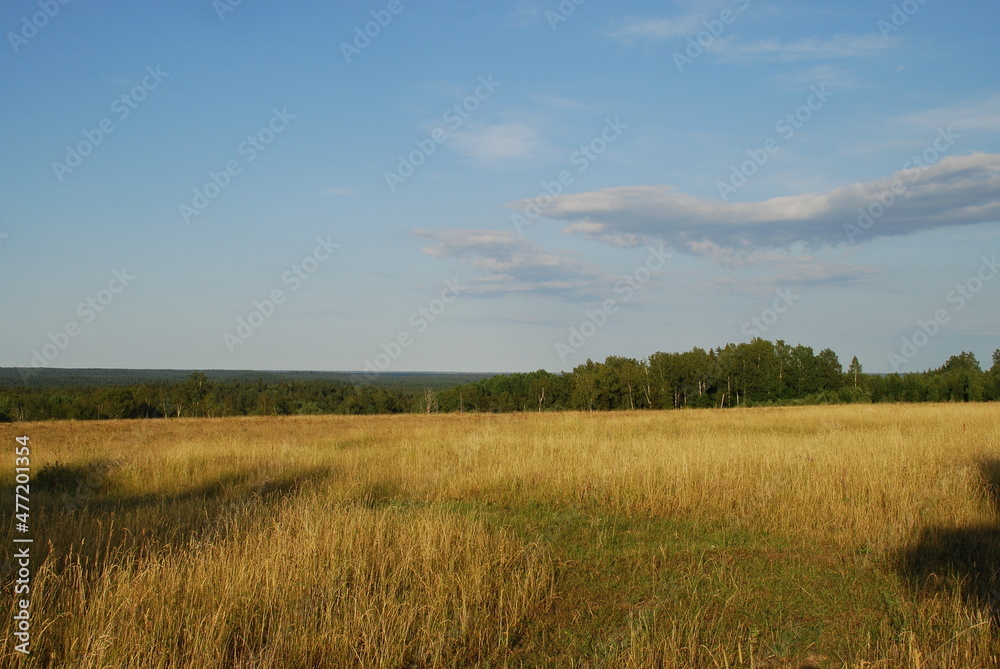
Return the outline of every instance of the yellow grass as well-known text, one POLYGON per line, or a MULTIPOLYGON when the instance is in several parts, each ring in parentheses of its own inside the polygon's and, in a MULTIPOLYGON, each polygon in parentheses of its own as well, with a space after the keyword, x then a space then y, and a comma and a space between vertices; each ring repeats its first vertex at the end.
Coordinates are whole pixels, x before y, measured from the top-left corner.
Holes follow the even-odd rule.
MULTIPOLYGON (((32 535, 35 539, 31 658, 13 653, 12 625, 5 622, 0 664, 27 667, 295 667, 706 666, 995 667, 999 654, 997 622, 988 600, 967 596, 981 572, 909 575, 899 567, 901 555, 918 555, 955 536, 992 539, 999 524, 993 468, 1000 462, 1000 405, 897 405, 668 412, 257 418, 0 425, 0 441, 13 451, 15 435, 28 434, 32 445, 32 535), (818 646, 774 650, 765 611, 768 587, 745 578, 767 554, 730 546, 723 554, 737 572, 657 538, 654 546, 673 585, 650 585, 655 602, 630 607, 615 629, 600 629, 595 642, 578 650, 557 647, 558 626, 577 624, 580 616, 564 610, 579 562, 558 553, 574 538, 550 539, 539 527, 554 509, 603 522, 682 522, 693 534, 739 530, 777 547, 772 551, 838 585, 849 574, 871 574, 869 585, 845 584, 838 600, 893 598, 893 603, 859 607, 868 617, 856 625, 834 614, 822 624, 844 632, 818 646)), ((13 569, 5 566, 3 591, 12 615, 13 569)), ((792 573, 775 587, 810 590, 792 573)), ((0 473, 9 492, 13 483, 13 466, 0 473)), ((808 592, 819 611, 826 594, 808 592)), ((648 561, 636 569, 660 569, 648 561)))

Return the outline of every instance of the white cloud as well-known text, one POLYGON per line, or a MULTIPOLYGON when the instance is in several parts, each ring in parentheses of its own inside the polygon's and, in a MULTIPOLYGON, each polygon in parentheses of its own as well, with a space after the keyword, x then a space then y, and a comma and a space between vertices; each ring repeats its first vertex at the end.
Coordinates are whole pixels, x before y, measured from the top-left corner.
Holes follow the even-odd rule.
MULTIPOLYGON (((808 193, 775 198, 758 202, 736 203, 705 199, 682 193, 670 186, 637 186, 612 188, 557 197, 542 213, 546 218, 571 222, 565 231, 600 240, 601 236, 652 238, 664 241, 679 249, 694 253, 691 243, 709 242, 721 248, 740 249, 751 253, 754 249, 837 246, 848 242, 845 225, 856 224, 860 208, 868 208, 897 183, 906 188, 858 239, 864 241, 946 227, 1000 221, 1000 154, 975 153, 970 155, 946 157, 923 171, 903 170, 883 179, 841 187, 825 193, 808 193)), ((507 204, 512 209, 524 209, 527 200, 507 204)))

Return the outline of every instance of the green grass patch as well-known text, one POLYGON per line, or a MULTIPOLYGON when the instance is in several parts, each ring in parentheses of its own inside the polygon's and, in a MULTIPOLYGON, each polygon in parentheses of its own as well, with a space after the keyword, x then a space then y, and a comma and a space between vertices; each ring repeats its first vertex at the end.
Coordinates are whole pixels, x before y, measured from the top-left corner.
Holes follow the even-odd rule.
POLYGON ((457 512, 475 515, 491 526, 507 528, 524 541, 546 545, 557 565, 556 597, 548 608, 530 623, 510 659, 512 666, 616 666, 635 634, 646 635, 645 643, 655 643, 657 636, 678 635, 680 645, 689 649, 691 666, 823 666, 857 662, 874 641, 910 629, 912 607, 892 570, 863 554, 837 547, 797 545, 787 537, 774 536, 723 523, 694 522, 682 519, 612 515, 569 506, 550 506, 534 503, 518 506, 462 502, 448 505, 457 512), (715 648, 730 649, 725 658, 709 651, 715 648))

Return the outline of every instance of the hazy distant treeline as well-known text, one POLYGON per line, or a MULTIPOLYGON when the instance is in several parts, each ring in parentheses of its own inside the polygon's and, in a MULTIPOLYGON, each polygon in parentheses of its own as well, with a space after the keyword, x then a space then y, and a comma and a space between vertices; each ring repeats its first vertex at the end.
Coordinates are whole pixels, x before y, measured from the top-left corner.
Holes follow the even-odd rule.
POLYGON ((118 418, 203 417, 310 414, 369 414, 410 412, 420 410, 415 401, 421 396, 419 391, 374 385, 357 385, 336 381, 209 381, 205 374, 195 371, 186 381, 132 384, 119 386, 21 387, 0 388, 0 421, 25 421, 55 419, 75 419, 84 420, 118 418))
POLYGON ((1000 401, 1000 349, 993 354, 992 368, 985 372, 971 352, 952 356, 941 368, 919 373, 884 375, 866 375, 855 357, 845 370, 834 351, 827 349, 815 354, 812 348, 758 339, 707 351, 698 347, 684 353, 656 353, 644 360, 613 356, 602 362, 587 361, 567 373, 555 374, 544 371, 498 375, 442 390, 358 384, 340 381, 212 381, 198 371, 182 382, 152 382, 117 386, 35 387, 0 387, 0 421, 71 419, 143 418, 315 414, 372 414, 417 412, 659 409, 794 404, 896 402, 1000 401))

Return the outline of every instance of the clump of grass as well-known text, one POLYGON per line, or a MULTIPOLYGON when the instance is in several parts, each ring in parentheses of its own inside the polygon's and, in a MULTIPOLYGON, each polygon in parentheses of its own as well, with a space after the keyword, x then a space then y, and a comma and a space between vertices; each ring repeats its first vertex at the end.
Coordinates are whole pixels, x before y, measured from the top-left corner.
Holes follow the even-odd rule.
POLYGON ((336 506, 316 494, 286 500, 270 512, 261 503, 244 507, 204 539, 126 560, 125 551, 106 560, 96 576, 73 559, 56 573, 43 570, 36 580, 35 617, 49 622, 47 631, 37 633, 34 653, 55 667, 67 662, 77 668, 197 667, 201 668, 444 667, 461 666, 502 655, 517 639, 525 620, 551 596, 552 566, 540 548, 517 543, 503 533, 490 533, 474 520, 431 509, 402 510, 336 506))

